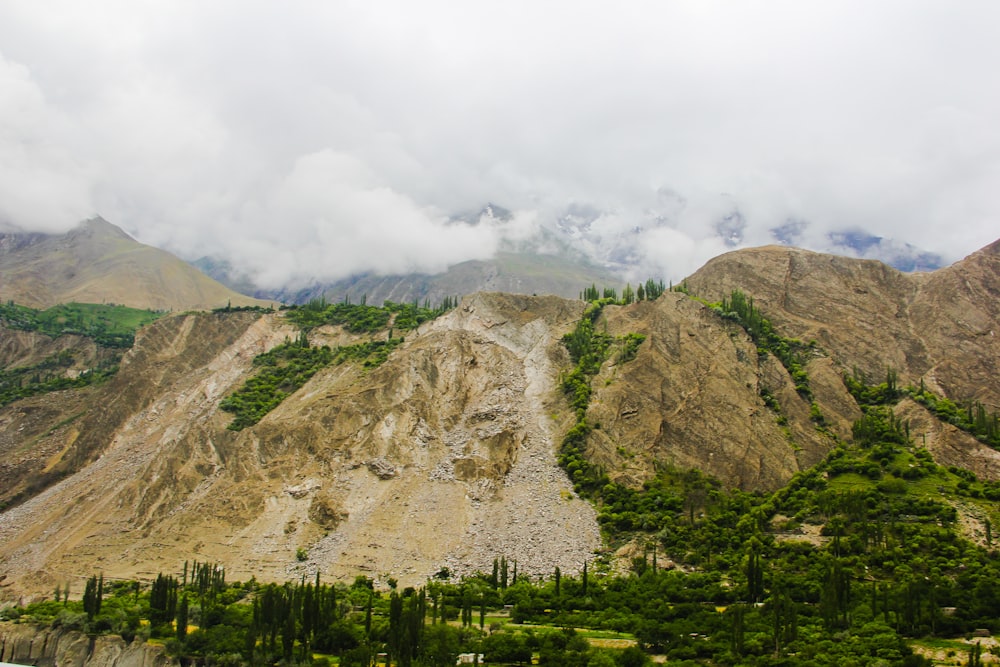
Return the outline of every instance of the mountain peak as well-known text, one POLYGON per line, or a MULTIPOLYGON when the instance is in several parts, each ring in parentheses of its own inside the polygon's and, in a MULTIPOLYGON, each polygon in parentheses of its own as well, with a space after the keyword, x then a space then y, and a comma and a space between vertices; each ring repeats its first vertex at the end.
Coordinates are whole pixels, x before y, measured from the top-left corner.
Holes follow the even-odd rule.
POLYGON ((1 298, 36 308, 47 308, 57 304, 71 302, 95 303, 112 302, 136 307, 169 310, 208 309, 227 305, 250 305, 263 303, 230 290, 168 252, 139 243, 119 227, 98 216, 84 221, 67 233, 58 235, 30 234, 6 235, 0 242, 0 272, 4 277, 1 298))
POLYGON ((135 239, 119 227, 109 222, 100 216, 96 216, 81 222, 67 234, 67 237, 75 237, 86 236, 100 238, 116 238, 134 241, 135 239))

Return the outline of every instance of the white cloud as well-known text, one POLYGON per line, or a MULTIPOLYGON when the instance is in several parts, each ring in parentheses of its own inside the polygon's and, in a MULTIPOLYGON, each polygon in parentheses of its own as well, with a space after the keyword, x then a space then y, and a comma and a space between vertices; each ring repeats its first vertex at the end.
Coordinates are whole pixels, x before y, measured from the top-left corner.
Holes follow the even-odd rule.
POLYGON ((431 210, 419 207, 410 199, 379 182, 377 176, 356 157, 330 150, 324 150, 298 159, 289 173, 252 208, 246 208, 229 232, 242 237, 233 243, 235 259, 240 263, 258 268, 261 286, 276 287, 286 282, 302 285, 314 279, 329 280, 368 271, 390 274, 416 271, 432 273, 445 270, 449 265, 472 258, 487 259, 496 251, 498 237, 491 228, 447 224, 445 218, 431 210))
POLYGON ((66 220, 82 220, 93 212, 89 191, 92 180, 87 164, 67 151, 61 142, 67 131, 66 126, 71 123, 48 105, 42 92, 32 79, 29 71, 25 66, 9 61, 0 53, 0 146, 0 227, 17 227, 43 231, 58 231, 66 228, 66 220))
POLYGON ((735 209, 743 215, 742 244, 767 243, 770 229, 791 219, 809 222, 801 241, 821 248, 829 230, 850 227, 901 239, 955 259, 995 239, 1000 206, 994 194, 1000 163, 1000 89, 992 85, 1000 44, 993 34, 1000 6, 977 0, 956 5, 898 0, 883 3, 703 2, 450 3, 127 3, 94 1, 1 4, 0 215, 23 228, 56 230, 97 211, 142 239, 191 257, 216 251, 267 282, 339 277, 354 271, 427 270, 493 252, 505 237, 521 243, 575 204, 602 212, 584 245, 594 256, 631 252, 654 268, 686 265, 720 249, 716 224, 735 209), (481 229, 444 224, 449 214, 476 209, 490 200, 518 212, 514 222, 481 229), (657 249, 628 243, 633 228, 656 229, 657 249))

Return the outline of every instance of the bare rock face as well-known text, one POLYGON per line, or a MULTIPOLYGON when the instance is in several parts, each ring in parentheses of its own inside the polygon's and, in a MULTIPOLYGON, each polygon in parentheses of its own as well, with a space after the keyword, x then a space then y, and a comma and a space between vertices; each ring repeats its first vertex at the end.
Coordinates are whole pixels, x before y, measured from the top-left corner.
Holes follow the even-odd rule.
POLYGON ((118 636, 106 635, 92 639, 79 631, 38 627, 28 624, 0 623, 0 662, 47 667, 164 667, 178 663, 166 656, 163 647, 139 641, 128 644, 118 636))
MULTIPOLYGON (((234 433, 218 403, 251 376, 253 358, 299 333, 278 314, 191 314, 165 318, 144 329, 113 379, 101 386, 20 400, 0 410, 0 501, 14 502, 0 514, 0 575, 6 575, 4 594, 43 593, 68 580, 78 591, 89 574, 148 579, 160 572, 179 572, 185 560, 223 563, 231 579, 285 580, 315 573, 349 580, 360 574, 417 585, 444 567, 458 574, 489 569, 497 556, 517 561, 521 574, 577 571, 602 546, 593 507, 576 496, 557 460, 558 447, 575 418, 559 386, 573 365, 560 339, 583 317, 584 303, 553 297, 475 294, 451 312, 411 333, 377 369, 348 364, 325 368, 252 428, 234 433)), ((594 426, 585 453, 622 484, 640 486, 661 462, 703 469, 728 485, 749 489, 774 489, 825 455, 837 438, 847 438, 860 412, 841 379, 856 366, 876 381, 892 366, 904 382, 920 381, 953 399, 979 399, 995 410, 1000 402, 997 293, 1000 273, 996 244, 953 266, 928 275, 906 276, 879 264, 781 248, 750 249, 715 259, 688 281, 693 292, 714 301, 738 288, 751 295, 783 336, 817 341, 807 367, 815 408, 800 395, 784 367, 770 355, 761 355, 743 329, 685 294, 668 293, 655 301, 605 308, 597 325, 615 337, 634 332, 647 336, 632 361, 610 357, 595 378, 587 420, 594 426), (774 397, 778 411, 765 404, 762 394, 774 397)), ((1000 478, 1000 456, 953 429, 939 425, 917 404, 897 406, 941 463, 966 466, 987 478, 1000 478)), ((312 331, 313 344, 348 344, 363 339, 335 327, 312 331)), ((7 360, 30 358, 40 341, 19 340, 0 347, 7 360)))
MULTIPOLYGON (((819 433, 809 419, 810 406, 796 392, 787 372, 771 358, 760 359, 752 341, 739 326, 726 322, 700 304, 679 293, 669 293, 652 303, 645 302, 629 308, 610 307, 607 316, 609 332, 619 335, 632 331, 648 336, 634 361, 608 364, 596 381, 588 421, 600 427, 591 438, 592 458, 605 466, 612 478, 636 485, 650 476, 657 461, 667 461, 682 468, 697 467, 719 477, 726 485, 747 488, 776 488, 799 470, 818 462, 833 443, 819 433), (760 396, 762 387, 776 395, 791 426, 786 430, 760 396)), ((857 413, 856 405, 845 414, 835 414, 838 423, 845 422, 857 413)), ((841 383, 839 392, 847 395, 841 383)))
POLYGON ((857 260, 776 246, 737 251, 713 259, 687 280, 692 292, 715 302, 738 288, 747 293, 786 336, 816 341, 838 365, 849 371, 856 366, 874 381, 884 378, 887 367, 898 371, 901 381, 917 383, 921 378, 934 390, 958 401, 978 400, 994 408, 1000 407, 1000 280, 1000 240, 953 265, 928 274, 903 274, 874 260, 857 260))
POLYGON ((333 530, 349 516, 342 507, 337 498, 329 492, 321 492, 312 496, 308 512, 308 518, 324 530, 333 530))

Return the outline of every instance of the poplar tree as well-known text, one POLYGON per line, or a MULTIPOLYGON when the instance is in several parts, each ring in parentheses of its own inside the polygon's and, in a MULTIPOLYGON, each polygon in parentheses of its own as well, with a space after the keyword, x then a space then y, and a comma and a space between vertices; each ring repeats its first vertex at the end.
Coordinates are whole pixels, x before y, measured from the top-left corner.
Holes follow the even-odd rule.
POLYGON ((103 594, 103 573, 99 577, 93 576, 86 582, 83 598, 83 608, 89 619, 91 620, 100 613, 103 594))
POLYGON ((178 605, 176 620, 176 636, 178 641, 182 642, 186 639, 189 611, 188 597, 184 593, 178 605))

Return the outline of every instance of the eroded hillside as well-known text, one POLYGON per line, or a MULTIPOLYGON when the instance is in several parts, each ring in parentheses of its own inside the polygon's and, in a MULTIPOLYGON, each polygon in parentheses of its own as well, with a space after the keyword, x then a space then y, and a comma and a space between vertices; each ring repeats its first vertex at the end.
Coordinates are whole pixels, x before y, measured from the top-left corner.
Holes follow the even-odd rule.
MULTIPOLYGON (((37 397, 9 406, 2 415, 16 431, 39 409, 52 411, 30 431, 39 452, 57 451, 46 459, 27 457, 36 466, 49 466, 55 457, 79 469, 54 486, 1 515, 3 572, 19 581, 52 582, 97 568, 123 576, 146 576, 191 558, 224 562, 236 576, 278 579, 319 568, 325 573, 352 577, 360 572, 420 581, 444 566, 460 572, 487 566, 496 553, 518 555, 523 571, 546 572, 563 563, 581 563, 600 545, 592 507, 575 497, 552 451, 559 427, 554 384, 562 354, 557 338, 578 318, 582 304, 564 300, 482 295, 412 335, 381 367, 368 371, 352 364, 326 368, 255 427, 237 433, 226 429, 230 416, 218 410, 218 402, 247 376, 254 356, 298 333, 278 315, 210 314, 170 318, 146 329, 113 381, 80 397, 86 414, 49 434, 45 427, 63 417, 61 396, 37 397), (308 560, 296 560, 299 548, 308 551, 308 560)), ((316 330, 317 343, 346 339, 338 330, 316 330)), ((13 442, 4 455, 16 457, 25 448, 13 442)))
MULTIPOLYGON (((897 372, 902 385, 923 383, 936 393, 961 404, 979 401, 991 412, 1000 410, 1000 240, 949 267, 925 274, 903 274, 876 261, 852 259, 775 246, 733 252, 713 259, 686 281, 692 293, 714 302, 738 288, 748 293, 786 335, 807 341, 815 340, 839 372, 853 372, 856 368, 871 381, 881 381, 889 368, 897 372)), ((942 462, 963 465, 990 479, 998 478, 998 453, 956 429, 943 426, 920 406, 905 401, 896 411, 914 423, 914 431, 942 462)))
MULTIPOLYGON (((224 563, 231 577, 282 581, 305 573, 350 579, 359 574, 417 584, 444 568, 460 573, 489 568, 496 556, 516 560, 522 573, 577 570, 601 544, 593 507, 578 498, 556 458, 560 443, 576 418, 560 386, 573 364, 561 340, 584 315, 584 303, 560 298, 478 294, 407 335, 378 368, 349 363, 325 367, 254 426, 237 432, 226 428, 233 418, 218 405, 251 375, 254 357, 300 334, 282 314, 208 313, 169 317, 143 329, 116 376, 104 385, 20 400, 0 410, 0 463, 5 499, 18 501, 0 515, 0 571, 7 591, 43 591, 99 570, 110 576, 147 578, 194 560, 224 563)), ((874 374, 895 367, 905 382, 923 379, 944 396, 996 398, 995 303, 982 301, 996 289, 995 246, 957 266, 927 276, 907 277, 875 264, 779 249, 744 251, 705 268, 689 281, 692 291, 715 301, 737 287, 752 295, 784 335, 815 341, 803 360, 810 391, 804 394, 783 364, 758 348, 740 325, 685 294, 668 292, 655 301, 606 306, 594 326, 612 336, 645 335, 632 360, 609 356, 593 379, 586 456, 617 482, 637 487, 663 462, 702 469, 733 487, 773 489, 822 458, 838 439, 847 439, 860 412, 841 377, 855 367, 874 374), (945 293, 951 299, 943 309, 930 308, 945 293)), ((1000 477, 997 452, 933 418, 923 406, 906 400, 896 407, 925 438, 940 463, 965 466, 988 478, 1000 477)), ((343 345, 373 337, 328 326, 309 331, 312 345, 343 345)), ((3 343, 9 359, 30 358, 30 343, 3 343)))

